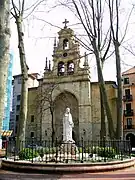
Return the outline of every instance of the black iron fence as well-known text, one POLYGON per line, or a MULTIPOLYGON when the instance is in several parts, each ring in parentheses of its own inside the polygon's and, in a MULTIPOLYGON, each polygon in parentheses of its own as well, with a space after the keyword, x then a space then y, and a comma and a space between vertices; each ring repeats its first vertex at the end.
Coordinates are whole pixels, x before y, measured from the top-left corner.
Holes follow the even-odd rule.
POLYGON ((37 141, 33 139, 29 141, 21 142, 17 145, 16 140, 8 141, 5 142, 6 146, 6 158, 10 158, 14 160, 15 161, 22 160, 34 162, 38 162, 51 163, 49 162, 58 163, 72 163, 78 162, 76 163, 82 162, 80 163, 87 162, 104 162, 116 160, 122 160, 126 158, 130 158, 131 152, 131 150, 130 141, 126 140, 126 141, 121 140, 105 141, 107 140, 99 141, 86 141, 82 138, 80 142, 74 143, 69 142, 67 143, 58 143, 57 138, 53 143, 50 141, 37 141))

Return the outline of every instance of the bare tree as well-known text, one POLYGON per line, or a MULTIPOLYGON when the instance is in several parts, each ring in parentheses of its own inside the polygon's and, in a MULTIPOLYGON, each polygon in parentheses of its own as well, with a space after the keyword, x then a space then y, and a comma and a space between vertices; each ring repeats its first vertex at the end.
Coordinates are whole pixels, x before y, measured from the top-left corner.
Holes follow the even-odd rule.
MULTIPOLYGON (((9 17, 10 15, 10 11, 9 6, 10 8, 9 1, 10 0, 1 0, 0 3, 0 141, 1 139, 2 123, 4 115, 5 102, 6 88, 7 78, 8 74, 9 58, 9 49, 10 31, 9 23, 10 21, 9 17)), ((0 143, 0 147, 1 149, 1 145, 0 143)))
POLYGON ((22 2, 19 0, 19 8, 16 6, 14 0, 12 0, 13 11, 12 9, 11 13, 13 16, 14 17, 17 28, 18 38, 18 44, 20 59, 21 70, 22 78, 21 96, 20 110, 20 114, 18 126, 17 131, 17 145, 19 142, 19 140, 24 141, 25 139, 25 130, 27 115, 27 103, 28 89, 27 85, 28 77, 28 67, 26 61, 26 57, 24 45, 24 41, 23 24, 23 20, 24 8, 25 0, 22 1, 22 2))
POLYGON ((119 13, 120 1, 118 0, 115 1, 111 0, 84 0, 62 0, 64 1, 59 3, 69 8, 75 15, 78 18, 82 25, 88 37, 88 41, 87 50, 92 51, 95 56, 97 66, 98 78, 100 89, 101 99, 101 137, 102 139, 105 134, 104 130, 105 129, 104 112, 105 109, 108 121, 108 126, 110 137, 111 138, 115 138, 113 137, 119 138, 122 134, 122 98, 121 75, 120 52, 120 46, 126 34, 129 21, 133 8, 132 8, 130 13, 125 27, 124 34, 120 42, 119 37, 120 32, 119 17, 119 13), (117 124, 116 133, 113 126, 113 122, 107 98, 105 86, 102 71, 103 65, 106 59, 110 57, 114 52, 116 59, 116 64, 117 80, 118 88, 117 111, 117 124), (110 17, 109 21, 104 24, 102 23, 107 20, 106 15, 110 16, 110 17), (106 32, 104 26, 107 26, 108 30, 106 32), (109 10, 107 11, 108 6, 109 10), (113 45, 112 47, 112 43, 113 41, 113 45), (88 45, 90 46, 88 49, 88 45), (103 103, 104 106, 102 106, 103 103))
POLYGON ((102 116, 101 125, 101 133, 102 138, 105 134, 105 130, 103 133, 103 129, 105 129, 104 115, 104 111, 105 109, 108 121, 108 125, 109 135, 111 139, 115 138, 115 133, 113 121, 109 104, 103 76, 102 69, 104 62, 106 59, 108 55, 109 57, 108 53, 110 49, 111 39, 111 34, 110 27, 108 27, 108 30, 105 35, 105 33, 103 33, 103 26, 104 8, 103 3, 104 5, 105 1, 97 0, 88 0, 86 1, 82 0, 74 1, 76 0, 72 0, 68 1, 64 1, 63 5, 68 6, 75 14, 81 23, 88 37, 89 43, 89 51, 90 51, 94 54, 96 61, 98 76, 99 85, 101 97, 101 106, 103 107, 101 110, 101 118, 102 116), (102 103, 103 100, 103 105, 102 103))
MULTIPOLYGON (((19 0, 17 6, 17 2, 15 0, 11 0, 12 4, 12 8, 13 6, 11 13, 15 20, 16 25, 17 29, 18 37, 18 44, 20 60, 21 69, 22 79, 21 96, 20 111, 20 115, 19 122, 17 130, 17 143, 18 145, 20 140, 23 141, 25 140, 25 130, 27 115, 27 105, 28 91, 28 87, 27 83, 28 79, 28 69, 29 69, 26 61, 26 57, 24 45, 24 38, 23 23, 25 7, 25 4, 26 0, 19 0)), ((38 0, 40 1, 36 1, 30 8, 27 9, 31 9, 31 11, 27 16, 31 14, 41 2, 46 1, 44 0, 38 0)))
MULTIPOLYGON (((68 106, 68 99, 66 95, 66 93, 65 93, 61 90, 59 85, 61 81, 60 81, 61 79, 57 80, 59 81, 51 82, 49 83, 44 86, 39 86, 39 90, 38 94, 36 98, 37 109, 40 110, 37 112, 39 112, 38 114, 40 119, 42 120, 42 114, 48 110, 49 110, 49 111, 51 115, 51 125, 52 131, 51 129, 52 134, 51 139, 52 137, 51 141, 52 139, 52 146, 55 140, 55 133, 54 116, 54 111, 56 107, 55 106, 55 102, 54 95, 57 90, 58 92, 63 94, 63 96, 61 96, 61 98, 65 105, 68 106), (66 102, 65 100, 66 98, 66 102)), ((40 121, 41 130, 40 128, 41 135, 42 133, 42 121, 40 121)), ((40 135, 40 141, 42 141, 42 137, 40 135)))
MULTIPOLYGON (((51 116, 51 120, 52 136, 52 144, 54 141, 54 137, 55 133, 54 126, 54 106, 53 93, 55 89, 56 88, 58 87, 57 83, 55 84, 56 83, 52 83, 50 84, 49 84, 45 87, 38 87, 40 88, 37 98, 37 103, 40 115, 40 119, 42 119, 42 113, 47 110, 49 109, 51 116)), ((40 137, 40 140, 42 140, 42 137, 40 137)), ((41 132, 42 134, 42 129, 40 130, 41 132)), ((41 124, 43 123, 41 122, 40 122, 41 124)))
POLYGON ((116 63, 117 82, 118 84, 118 90, 117 107, 117 129, 116 133, 117 138, 120 138, 122 134, 122 128, 121 130, 122 124, 122 86, 121 81, 122 83, 121 78, 121 67, 119 46, 120 46, 119 39, 119 7, 118 3, 119 5, 119 0, 116 0, 114 4, 114 1, 109 0, 109 7, 110 19, 110 23, 112 35, 113 42, 115 51, 116 63), (116 9, 116 27, 113 22, 114 22, 114 9, 116 9))
POLYGON ((119 37, 120 19, 119 15, 120 1, 121 0, 116 0, 114 4, 114 1, 112 0, 108 0, 109 13, 110 17, 110 25, 112 36, 113 43, 114 45, 114 49, 116 61, 116 72, 117 78, 118 90, 117 107, 117 124, 116 135, 118 139, 121 137, 122 137, 122 104, 122 86, 121 69, 121 63, 120 50, 120 46, 122 42, 125 37, 126 34, 129 21, 129 19, 131 15, 133 8, 131 10, 129 14, 128 20, 126 24, 126 28, 125 28, 123 37, 122 37, 120 41, 119 37))

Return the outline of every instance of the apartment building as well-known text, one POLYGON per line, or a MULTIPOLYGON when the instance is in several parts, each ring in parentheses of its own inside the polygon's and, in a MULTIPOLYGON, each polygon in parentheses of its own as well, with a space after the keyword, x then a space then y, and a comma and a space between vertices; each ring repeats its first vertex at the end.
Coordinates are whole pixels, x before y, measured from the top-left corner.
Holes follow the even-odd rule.
POLYGON ((4 116, 2 124, 2 129, 5 130, 9 130, 10 113, 11 102, 11 98, 12 84, 12 77, 13 61, 13 54, 10 53, 10 60, 8 68, 8 75, 6 85, 6 90, 5 105, 4 116))
POLYGON ((130 139, 132 147, 135 147, 135 65, 134 67, 122 73, 123 85, 123 131, 125 139, 130 139))
MULTIPOLYGON (((14 131, 13 132, 12 135, 15 136, 16 136, 17 131, 17 127, 19 119, 20 108, 21 92, 21 87, 22 77, 20 73, 19 75, 17 75, 13 76, 13 90, 12 105, 12 112, 10 114, 10 130, 14 131)), ((39 74, 37 73, 31 73, 33 74, 29 74, 29 77, 27 82, 28 84, 28 88, 36 87, 38 86, 38 82, 37 79, 39 74)))

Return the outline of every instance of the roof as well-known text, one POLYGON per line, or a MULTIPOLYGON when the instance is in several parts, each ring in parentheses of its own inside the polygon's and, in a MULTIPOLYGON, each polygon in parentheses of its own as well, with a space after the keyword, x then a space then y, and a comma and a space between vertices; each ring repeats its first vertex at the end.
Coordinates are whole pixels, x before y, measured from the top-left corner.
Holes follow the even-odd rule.
POLYGON ((122 73, 122 77, 124 75, 134 74, 135 72, 135 66, 122 73))
POLYGON ((27 91, 37 90, 39 88, 37 87, 32 87, 27 89, 29 90, 27 91))
MULTIPOLYGON (((37 78, 39 74, 37 73, 32 73, 27 75, 33 79, 37 79, 37 78)), ((21 77, 23 75, 21 74, 17 74, 19 75, 14 75, 13 77, 14 79, 18 77, 21 77)))
POLYGON ((40 79, 36 79, 39 81, 43 81, 43 78, 38 78, 40 79))
MULTIPOLYGON (((114 81, 105 81, 105 84, 115 84, 116 86, 116 82, 114 81)), ((95 81, 97 82, 91 82, 91 84, 99 84, 99 82, 95 81)))

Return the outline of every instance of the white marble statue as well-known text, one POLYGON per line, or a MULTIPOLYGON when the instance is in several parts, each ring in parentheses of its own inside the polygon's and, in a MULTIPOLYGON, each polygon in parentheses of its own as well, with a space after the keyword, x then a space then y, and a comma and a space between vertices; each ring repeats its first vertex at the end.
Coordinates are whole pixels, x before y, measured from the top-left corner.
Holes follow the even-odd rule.
POLYGON ((74 126, 73 119, 72 121, 72 116, 70 112, 70 108, 66 108, 66 111, 63 118, 63 142, 67 143, 68 142, 74 142, 74 140, 72 138, 72 129, 74 126))

